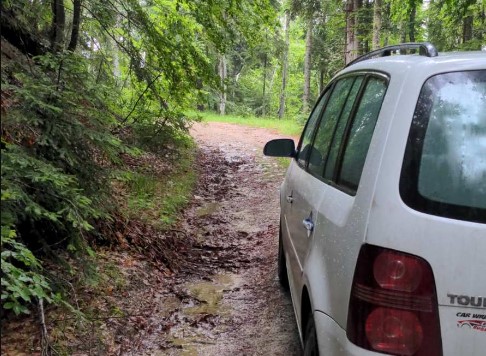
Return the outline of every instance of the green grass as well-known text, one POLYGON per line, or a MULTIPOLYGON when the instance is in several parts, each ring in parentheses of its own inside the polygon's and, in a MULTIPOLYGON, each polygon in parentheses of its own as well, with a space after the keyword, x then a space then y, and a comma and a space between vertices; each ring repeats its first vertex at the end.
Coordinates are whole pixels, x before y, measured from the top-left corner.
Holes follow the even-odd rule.
POLYGON ((265 118, 250 116, 246 116, 226 115, 222 116, 216 113, 210 112, 198 112, 193 111, 185 113, 192 118, 200 117, 203 122, 219 122, 243 125, 253 127, 265 128, 278 131, 280 134, 288 136, 300 136, 303 125, 296 121, 297 120, 269 118, 265 118))
POLYGON ((197 178, 196 173, 193 167, 195 156, 195 147, 194 143, 187 141, 185 145, 178 146, 178 155, 173 161, 173 166, 171 171, 166 174, 161 175, 157 175, 151 172, 139 171, 122 171, 117 173, 114 178, 125 186, 127 197, 123 210, 124 214, 130 217, 139 218, 153 225, 163 229, 167 228, 177 220, 178 214, 190 200, 197 178))

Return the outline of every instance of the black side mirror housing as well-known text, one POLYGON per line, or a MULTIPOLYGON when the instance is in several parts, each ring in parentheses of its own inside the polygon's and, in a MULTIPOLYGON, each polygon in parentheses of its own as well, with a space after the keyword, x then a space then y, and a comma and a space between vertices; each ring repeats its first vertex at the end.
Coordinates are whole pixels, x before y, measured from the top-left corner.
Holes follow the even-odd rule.
POLYGON ((291 139, 275 139, 266 143, 263 150, 264 155, 274 157, 294 157, 296 153, 295 148, 295 142, 291 139))

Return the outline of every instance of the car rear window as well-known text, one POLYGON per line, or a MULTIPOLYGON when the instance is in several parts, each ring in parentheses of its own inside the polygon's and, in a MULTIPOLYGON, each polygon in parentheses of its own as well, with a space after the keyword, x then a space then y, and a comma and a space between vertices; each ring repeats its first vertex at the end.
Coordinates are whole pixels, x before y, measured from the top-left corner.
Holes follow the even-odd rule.
POLYGON ((406 150, 400 183, 400 192, 403 200, 414 209, 434 215, 485 223, 486 219, 486 70, 477 71, 457 72, 437 75, 427 80, 422 88, 413 119, 406 150))

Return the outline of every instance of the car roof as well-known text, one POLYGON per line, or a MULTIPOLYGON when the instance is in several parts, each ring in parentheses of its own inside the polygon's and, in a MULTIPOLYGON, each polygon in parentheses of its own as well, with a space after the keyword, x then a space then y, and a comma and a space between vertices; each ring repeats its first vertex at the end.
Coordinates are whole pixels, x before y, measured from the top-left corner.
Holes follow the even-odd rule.
POLYGON ((449 71, 469 70, 480 69, 486 69, 486 51, 476 51, 472 52, 440 52, 437 56, 431 57, 416 54, 402 55, 395 55, 368 59, 360 61, 345 68, 338 75, 354 71, 369 70, 377 70, 392 74, 397 71, 403 72, 405 70, 413 73, 418 71, 424 75, 432 75, 438 73, 449 71))

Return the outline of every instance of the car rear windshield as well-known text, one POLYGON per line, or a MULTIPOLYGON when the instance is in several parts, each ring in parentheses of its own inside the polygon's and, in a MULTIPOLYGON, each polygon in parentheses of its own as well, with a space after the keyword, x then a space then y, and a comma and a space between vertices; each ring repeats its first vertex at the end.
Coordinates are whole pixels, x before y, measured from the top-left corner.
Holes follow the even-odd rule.
POLYGON ((410 207, 429 214, 470 221, 486 223, 486 70, 458 72, 437 75, 428 79, 422 88, 415 111, 406 149, 400 183, 400 193, 402 198, 410 207))

